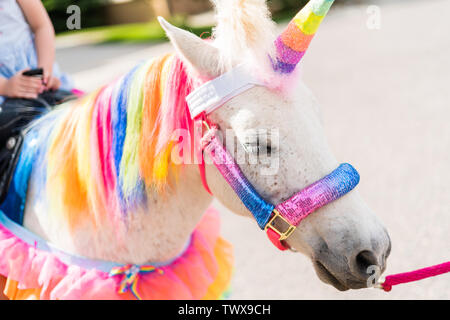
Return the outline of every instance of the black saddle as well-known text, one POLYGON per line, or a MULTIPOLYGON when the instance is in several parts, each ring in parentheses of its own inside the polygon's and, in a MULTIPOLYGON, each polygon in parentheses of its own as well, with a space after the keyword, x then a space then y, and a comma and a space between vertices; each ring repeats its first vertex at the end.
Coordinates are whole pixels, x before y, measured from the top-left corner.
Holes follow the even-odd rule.
POLYGON ((19 99, 7 98, 0 107, 0 204, 4 201, 19 157, 27 126, 34 120, 51 110, 56 106, 66 101, 78 98, 71 93, 63 90, 45 92, 36 99, 31 100, 25 99, 19 99))

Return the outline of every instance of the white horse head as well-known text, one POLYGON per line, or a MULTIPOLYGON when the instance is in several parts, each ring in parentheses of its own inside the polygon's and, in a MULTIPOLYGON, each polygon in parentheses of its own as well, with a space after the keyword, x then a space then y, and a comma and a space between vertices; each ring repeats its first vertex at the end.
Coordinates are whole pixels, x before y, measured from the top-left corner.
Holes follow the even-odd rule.
MULTIPOLYGON (((273 26, 264 0, 232 1, 216 1, 218 13, 218 24, 211 42, 205 41, 190 33, 173 26, 161 19, 161 23, 177 52, 200 76, 213 79, 241 63, 251 64, 258 75, 271 85, 254 87, 235 97, 211 114, 210 118, 218 124, 229 145, 231 141, 237 140, 236 154, 254 157, 258 161, 239 162, 241 169, 258 191, 271 203, 279 203, 334 170, 339 164, 328 145, 324 133, 317 101, 301 80, 297 71, 285 74, 272 70, 273 64, 268 57, 278 54, 273 45, 275 39, 273 26)), ((306 218, 287 241, 290 247, 306 255, 312 260, 317 273, 321 280, 341 290, 367 287, 367 280, 371 272, 369 266, 376 266, 384 272, 391 245, 388 234, 378 219, 361 198, 356 190, 323 208, 306 218)), ((230 210, 242 216, 252 216, 214 166, 207 166, 207 180, 213 194, 230 210)), ((311 1, 307 6, 312 6, 331 5, 332 1, 311 1)))
MULTIPOLYGON (((272 203, 280 203, 332 171, 339 165, 326 143, 317 102, 294 70, 304 53, 282 47, 279 40, 275 43, 274 27, 264 0, 217 0, 218 25, 210 42, 160 20, 179 56, 169 55, 149 60, 138 66, 124 76, 79 100, 61 107, 36 122, 28 132, 17 171, 30 176, 28 189, 21 184, 23 177, 19 174, 13 188, 20 187, 10 198, 22 205, 23 194, 27 193, 23 223, 26 228, 65 251, 83 257, 136 265, 174 260, 183 251, 213 198, 204 190, 197 164, 186 163, 182 166, 171 161, 170 155, 179 139, 171 140, 171 136, 180 128, 190 132, 194 130, 185 98, 198 84, 226 73, 239 64, 246 64, 265 85, 253 87, 230 100, 208 117, 220 127, 229 147, 238 140, 234 155, 245 175, 264 198, 272 203)), ((286 241, 291 248, 310 257, 320 278, 341 290, 367 287, 367 280, 376 270, 367 268, 374 265, 383 271, 390 251, 390 239, 384 228, 355 190, 309 215, 286 241)), ((307 21, 303 42, 295 43, 295 27, 290 26, 280 39, 291 43, 294 49, 305 50, 312 37, 314 27, 333 0, 314 0, 306 7, 319 15, 300 13, 293 23, 307 21)), ((243 216, 251 215, 214 166, 206 165, 206 180, 213 194, 232 211, 243 216)))

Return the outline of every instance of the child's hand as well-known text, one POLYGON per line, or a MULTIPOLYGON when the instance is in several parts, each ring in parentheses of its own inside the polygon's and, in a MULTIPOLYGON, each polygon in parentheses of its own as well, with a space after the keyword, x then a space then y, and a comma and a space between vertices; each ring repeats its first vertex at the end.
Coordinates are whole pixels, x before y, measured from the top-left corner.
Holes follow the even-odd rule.
POLYGON ((52 76, 50 76, 47 81, 47 83, 45 87, 46 90, 51 90, 55 91, 59 89, 61 85, 61 81, 57 78, 52 76))
POLYGON ((36 99, 39 94, 43 92, 42 87, 42 81, 38 78, 24 76, 22 73, 30 69, 26 69, 19 72, 5 82, 2 91, 2 95, 12 98, 36 99))
POLYGON ((43 75, 42 82, 45 90, 49 90, 50 88, 50 86, 49 85, 52 79, 52 73, 51 68, 50 68, 47 66, 40 66, 43 70, 43 75))

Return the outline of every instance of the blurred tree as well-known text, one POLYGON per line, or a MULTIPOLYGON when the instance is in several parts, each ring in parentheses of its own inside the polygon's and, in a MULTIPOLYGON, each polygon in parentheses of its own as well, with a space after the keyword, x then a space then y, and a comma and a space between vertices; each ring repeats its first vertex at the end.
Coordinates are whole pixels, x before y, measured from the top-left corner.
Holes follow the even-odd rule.
POLYGON ((309 0, 269 0, 267 1, 269 6, 273 12, 278 12, 285 11, 293 9, 297 9, 301 7, 306 4, 309 0))
POLYGON ((161 8, 172 15, 176 15, 179 14, 183 15, 198 14, 207 11, 211 10, 213 8, 211 0, 150 0, 154 3, 161 8))
POLYGON ((156 16, 162 16, 166 18, 170 17, 171 13, 170 1, 168 0, 153 0, 151 1, 153 9, 153 10, 156 16))
POLYGON ((107 1, 103 0, 42 0, 43 3, 47 10, 50 11, 60 10, 65 11, 68 6, 72 5, 77 5, 84 9, 96 8, 100 5, 102 5, 107 1))
MULTIPOLYGON (((72 5, 78 5, 81 10, 81 28, 85 28, 106 25, 110 24, 108 20, 106 7, 113 4, 116 0, 42 0, 47 10, 54 25, 56 32, 68 31, 66 24, 69 14, 66 12, 68 7, 72 5)), ((144 1, 149 2, 154 15, 160 15, 166 17, 177 15, 188 15, 201 13, 212 9, 211 0, 128 0, 119 2, 135 2, 144 1)), ((308 0, 266 0, 269 6, 274 15, 278 20, 291 17, 294 11, 296 12, 308 2, 308 0)), ((336 2, 345 2, 350 0, 336 0, 336 2)), ((134 15, 128 15, 128 20, 132 19, 134 15)), ((353 2, 357 1, 360 2, 364 0, 351 0, 353 2)), ((128 14, 124 12, 121 14, 128 14)))

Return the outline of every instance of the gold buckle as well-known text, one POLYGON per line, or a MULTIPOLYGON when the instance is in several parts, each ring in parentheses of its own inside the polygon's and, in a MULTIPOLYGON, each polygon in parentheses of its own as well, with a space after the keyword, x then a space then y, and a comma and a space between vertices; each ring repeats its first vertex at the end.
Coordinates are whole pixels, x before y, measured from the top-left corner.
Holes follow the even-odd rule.
POLYGON ((292 225, 282 216, 278 210, 274 209, 273 212, 273 216, 266 225, 265 228, 265 232, 269 229, 273 230, 276 233, 280 236, 280 241, 286 240, 291 234, 295 231, 296 227, 292 225), (288 225, 288 226, 287 230, 283 231, 279 230, 274 224, 277 219, 281 219, 284 223, 288 225))

